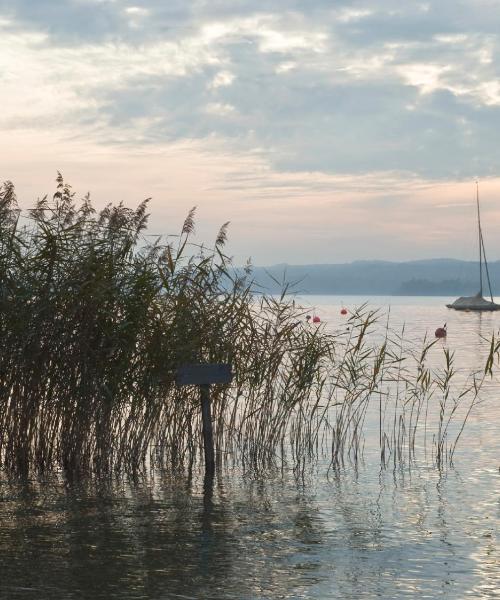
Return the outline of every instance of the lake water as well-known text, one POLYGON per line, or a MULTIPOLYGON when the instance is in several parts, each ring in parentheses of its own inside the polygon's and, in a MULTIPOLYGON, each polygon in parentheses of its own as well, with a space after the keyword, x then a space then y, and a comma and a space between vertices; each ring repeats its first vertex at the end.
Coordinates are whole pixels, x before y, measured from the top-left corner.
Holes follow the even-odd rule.
MULTIPOLYGON (((472 414, 464 434, 453 466, 439 470, 430 461, 420 460, 410 467, 381 469, 376 453, 366 452, 363 462, 332 473, 322 461, 299 477, 291 470, 258 477, 246 476, 236 469, 223 472, 212 487, 204 488, 203 478, 157 473, 139 481, 105 481, 67 482, 57 477, 22 483, 0 479, 0 597, 8 599, 211 599, 215 600, 369 598, 500 598, 500 383, 496 377, 483 389, 483 401, 472 414)), ((386 310, 390 304, 391 322, 396 328, 405 323, 406 335, 417 340, 447 321, 448 337, 442 344, 456 352, 457 366, 464 369, 482 368, 488 352, 488 335, 500 329, 500 314, 459 313, 445 309, 448 298, 375 298, 316 296, 301 299, 331 327, 342 327, 341 304, 349 308, 367 301, 386 310)))

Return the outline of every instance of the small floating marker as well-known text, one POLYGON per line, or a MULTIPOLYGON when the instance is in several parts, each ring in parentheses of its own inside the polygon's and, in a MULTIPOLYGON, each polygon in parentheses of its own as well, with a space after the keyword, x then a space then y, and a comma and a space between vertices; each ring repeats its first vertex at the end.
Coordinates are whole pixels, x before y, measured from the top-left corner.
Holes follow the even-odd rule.
POLYGON ((312 320, 313 320, 313 323, 320 323, 321 321, 320 317, 318 316, 314 316, 312 320))
POLYGON ((341 315, 347 315, 348 313, 348 312, 346 308, 342 308, 340 312, 341 315))
POLYGON ((438 338, 444 338, 447 336, 446 323, 445 323, 443 327, 440 327, 435 330, 435 337, 438 338))

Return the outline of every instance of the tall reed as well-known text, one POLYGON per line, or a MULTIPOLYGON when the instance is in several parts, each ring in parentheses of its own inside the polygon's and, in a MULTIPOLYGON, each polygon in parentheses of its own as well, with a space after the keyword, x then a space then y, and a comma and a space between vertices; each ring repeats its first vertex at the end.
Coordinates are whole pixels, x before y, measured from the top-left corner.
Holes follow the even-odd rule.
MULTIPOLYGON (((225 251, 227 224, 223 226, 211 248, 193 244, 194 210, 188 214, 180 234, 171 241, 146 242, 147 200, 132 210, 119 203, 96 212, 87 196, 79 201, 59 174, 55 196, 39 200, 34 208, 21 218, 13 185, 7 181, 0 191, 0 465, 19 474, 58 468, 71 472, 106 471, 162 463, 174 468, 199 462, 202 447, 198 391, 194 388, 176 388, 176 367, 187 362, 231 362, 236 378, 231 386, 214 386, 213 403, 216 448, 220 459, 241 461, 246 468, 259 469, 290 457, 297 464, 328 449, 333 466, 361 457, 364 442, 365 420, 370 410, 378 410, 381 461, 413 459, 418 432, 426 431, 429 411, 438 406, 438 428, 431 442, 436 462, 450 459, 457 439, 449 437, 457 418, 467 418, 478 397, 482 381, 475 376, 457 396, 454 391, 453 355, 446 353, 444 372, 432 372, 424 363, 432 344, 427 344, 417 357, 388 326, 381 340, 372 335, 380 316, 364 307, 351 316, 348 327, 337 331, 305 324, 305 311, 285 292, 280 298, 258 293, 251 280, 251 267, 235 269, 225 251)), ((493 339, 486 369, 491 370, 499 344, 493 339)))

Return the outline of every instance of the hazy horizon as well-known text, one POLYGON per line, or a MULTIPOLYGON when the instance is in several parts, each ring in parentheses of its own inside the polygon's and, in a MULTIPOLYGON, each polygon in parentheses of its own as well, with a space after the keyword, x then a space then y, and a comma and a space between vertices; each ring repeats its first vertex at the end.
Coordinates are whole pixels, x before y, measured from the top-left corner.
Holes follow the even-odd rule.
POLYGON ((58 169, 81 197, 89 191, 97 208, 111 201, 134 205, 152 196, 149 234, 176 234, 191 206, 197 205, 197 239, 210 244, 222 223, 230 221, 228 250, 240 265, 250 256, 255 264, 331 264, 374 258, 381 260, 417 260, 441 256, 476 261, 475 178, 480 178, 483 226, 488 259, 500 258, 500 149, 496 135, 500 124, 500 25, 498 2, 483 0, 402 3, 396 0, 340 1, 311 0, 306 6, 296 0, 217 2, 91 0, 0 0, 0 80, 2 87, 0 179, 14 181, 22 207, 32 206, 37 197, 53 192, 58 169))
MULTIPOLYGON (((253 266, 260 268, 264 268, 270 266, 274 267, 287 266, 297 266, 301 267, 314 266, 333 266, 350 265, 360 263, 381 263, 400 264, 426 262, 441 262, 452 261, 462 263, 479 264, 479 259, 459 259, 451 257, 444 257, 418 258, 401 260, 393 259, 384 259, 370 258, 350 260, 339 262, 332 261, 332 262, 299 263, 283 262, 260 264, 252 263, 253 266)), ((500 259, 494 259, 492 260, 488 260, 488 264, 500 262, 500 259)))

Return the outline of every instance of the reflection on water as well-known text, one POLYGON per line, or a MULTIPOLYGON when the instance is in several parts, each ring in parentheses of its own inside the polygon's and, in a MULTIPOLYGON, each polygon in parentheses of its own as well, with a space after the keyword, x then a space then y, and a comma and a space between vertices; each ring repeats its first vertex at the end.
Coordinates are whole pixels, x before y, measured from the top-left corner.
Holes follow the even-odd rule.
MULTIPOLYGON (((331 473, 321 463, 298 480, 292 470, 256 478, 235 471, 223 472, 212 483, 199 476, 155 474, 140 481, 65 482, 57 476, 43 481, 19 483, 0 480, 0 597, 8 599, 70 598, 135 599, 146 598, 223 599, 342 598, 500 598, 500 558, 498 533, 500 529, 500 444, 499 439, 500 387, 495 380, 484 390, 486 395, 465 432, 454 467, 441 472, 423 463, 406 469, 381 471, 378 462, 368 454, 364 464, 331 473)), ((450 313, 437 301, 420 299, 391 307, 393 323, 407 322, 407 330, 417 337, 448 321, 449 335, 445 343, 456 352, 462 367, 480 367, 488 351, 482 338, 500 325, 500 316, 450 313)), ((318 313, 333 327, 342 326, 334 299, 315 298, 318 313)))

